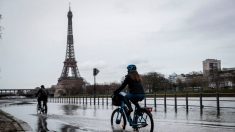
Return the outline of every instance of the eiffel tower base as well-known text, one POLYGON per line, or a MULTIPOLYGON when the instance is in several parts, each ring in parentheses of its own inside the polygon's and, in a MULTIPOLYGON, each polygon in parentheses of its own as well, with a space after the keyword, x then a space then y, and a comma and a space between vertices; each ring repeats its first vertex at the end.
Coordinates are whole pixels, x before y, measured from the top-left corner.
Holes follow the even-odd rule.
POLYGON ((60 80, 57 84, 55 90, 54 96, 56 97, 65 96, 73 96, 75 95, 82 94, 85 86, 85 84, 82 78, 77 78, 79 79, 68 79, 60 80))

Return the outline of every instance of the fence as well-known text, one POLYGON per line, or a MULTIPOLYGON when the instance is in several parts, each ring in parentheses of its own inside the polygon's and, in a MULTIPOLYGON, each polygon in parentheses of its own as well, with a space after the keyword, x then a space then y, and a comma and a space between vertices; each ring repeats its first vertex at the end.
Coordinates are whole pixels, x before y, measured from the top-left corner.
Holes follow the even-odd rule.
POLYGON ((96 98, 92 97, 94 96, 84 95, 80 95, 78 96, 71 96, 59 97, 49 98, 49 100, 48 101, 52 103, 62 103, 77 104, 81 104, 86 105, 84 104, 89 105, 87 104, 93 105, 91 104, 96 105, 111 105, 112 102, 111 101, 110 95, 102 95, 96 96, 96 98))
MULTIPOLYGON (((189 107, 199 107, 201 114, 204 108, 208 107, 212 107, 217 109, 217 114, 219 114, 221 108, 228 108, 235 109, 235 94, 233 93, 229 94, 221 93, 178 93, 169 94, 165 93, 163 94, 147 94, 145 100, 141 102, 145 107, 150 106, 154 107, 154 110, 156 110, 158 105, 162 105, 164 106, 164 110, 167 111, 167 106, 172 106, 174 107, 176 112, 177 112, 178 107, 181 106, 185 107, 187 113, 189 111, 189 107), (220 106, 220 102, 226 103, 224 102, 229 102, 234 104, 234 105, 226 107, 220 106), (212 102, 216 104, 215 106, 204 105, 203 102, 206 102, 212 102), (199 102, 199 105, 189 105, 189 101, 194 101, 199 102), (233 97, 229 99, 221 99, 221 97, 233 97), (169 102, 174 103, 170 105, 166 103, 169 102), (162 104, 156 103, 158 102, 163 102, 162 104), (210 99, 206 99, 204 98, 209 98, 207 97, 211 97, 210 99), (177 103, 180 101, 181 105, 177 103), (186 103, 182 105, 182 102, 186 103)), ((92 95, 80 95, 78 96, 73 96, 61 97, 49 98, 49 102, 56 103, 67 103, 72 104, 95 105, 112 105, 111 99, 111 95, 97 95, 95 99, 92 95)))

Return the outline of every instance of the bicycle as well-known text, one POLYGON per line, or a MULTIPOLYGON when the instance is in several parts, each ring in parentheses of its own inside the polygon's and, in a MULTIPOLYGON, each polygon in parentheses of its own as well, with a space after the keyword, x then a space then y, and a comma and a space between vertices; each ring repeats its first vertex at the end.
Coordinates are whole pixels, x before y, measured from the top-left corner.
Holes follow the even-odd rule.
MULTIPOLYGON (((154 124, 151 112, 152 112, 152 108, 150 107, 142 107, 139 109, 138 109, 135 107, 134 113, 132 118, 131 115, 128 115, 126 110, 124 110, 128 107, 126 107, 123 100, 119 101, 121 102, 115 104, 113 103, 115 105, 119 107, 112 112, 111 119, 111 125, 113 130, 125 130, 127 122, 128 121, 130 126, 135 130, 138 130, 148 132, 153 132, 154 126, 154 124)), ((125 96, 126 93, 122 92, 118 94, 120 95, 118 96, 125 96)), ((111 97, 114 98, 114 97, 115 96, 111 97)))
POLYGON ((37 114, 47 114, 47 108, 46 104, 43 104, 41 108, 39 108, 39 104, 37 104, 37 114))

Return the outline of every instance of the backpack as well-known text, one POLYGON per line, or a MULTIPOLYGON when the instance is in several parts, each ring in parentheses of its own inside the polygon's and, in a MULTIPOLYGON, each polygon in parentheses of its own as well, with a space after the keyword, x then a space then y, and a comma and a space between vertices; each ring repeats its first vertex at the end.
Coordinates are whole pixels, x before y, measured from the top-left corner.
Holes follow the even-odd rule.
POLYGON ((41 97, 47 97, 47 91, 45 89, 41 89, 40 96, 41 97))
POLYGON ((112 95, 112 105, 117 106, 121 106, 121 98, 119 94, 115 95, 112 95))

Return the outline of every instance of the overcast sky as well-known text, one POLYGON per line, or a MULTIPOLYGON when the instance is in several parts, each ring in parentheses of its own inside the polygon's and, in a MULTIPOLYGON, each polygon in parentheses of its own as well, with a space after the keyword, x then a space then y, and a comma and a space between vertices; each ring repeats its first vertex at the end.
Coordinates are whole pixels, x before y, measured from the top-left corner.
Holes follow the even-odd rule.
MULTIPOLYGON (((202 61, 209 58, 222 60, 222 67, 235 67, 235 1, 233 0, 70 0, 73 17, 73 29, 75 52, 76 59, 78 63, 78 68, 81 75, 84 79, 93 84, 92 68, 97 67, 100 71, 97 77, 97 83, 119 82, 126 73, 126 65, 136 63, 139 73, 143 74, 149 72, 159 72, 167 76, 174 72, 178 74, 194 71, 202 71, 202 61)), ((0 24, 4 28, 2 32, 2 39, 0 39, 0 88, 34 88, 43 84, 47 87, 56 84, 61 74, 65 58, 67 27, 67 14, 69 7, 69 0, 0 0, 0 13, 2 17, 0 24)))

